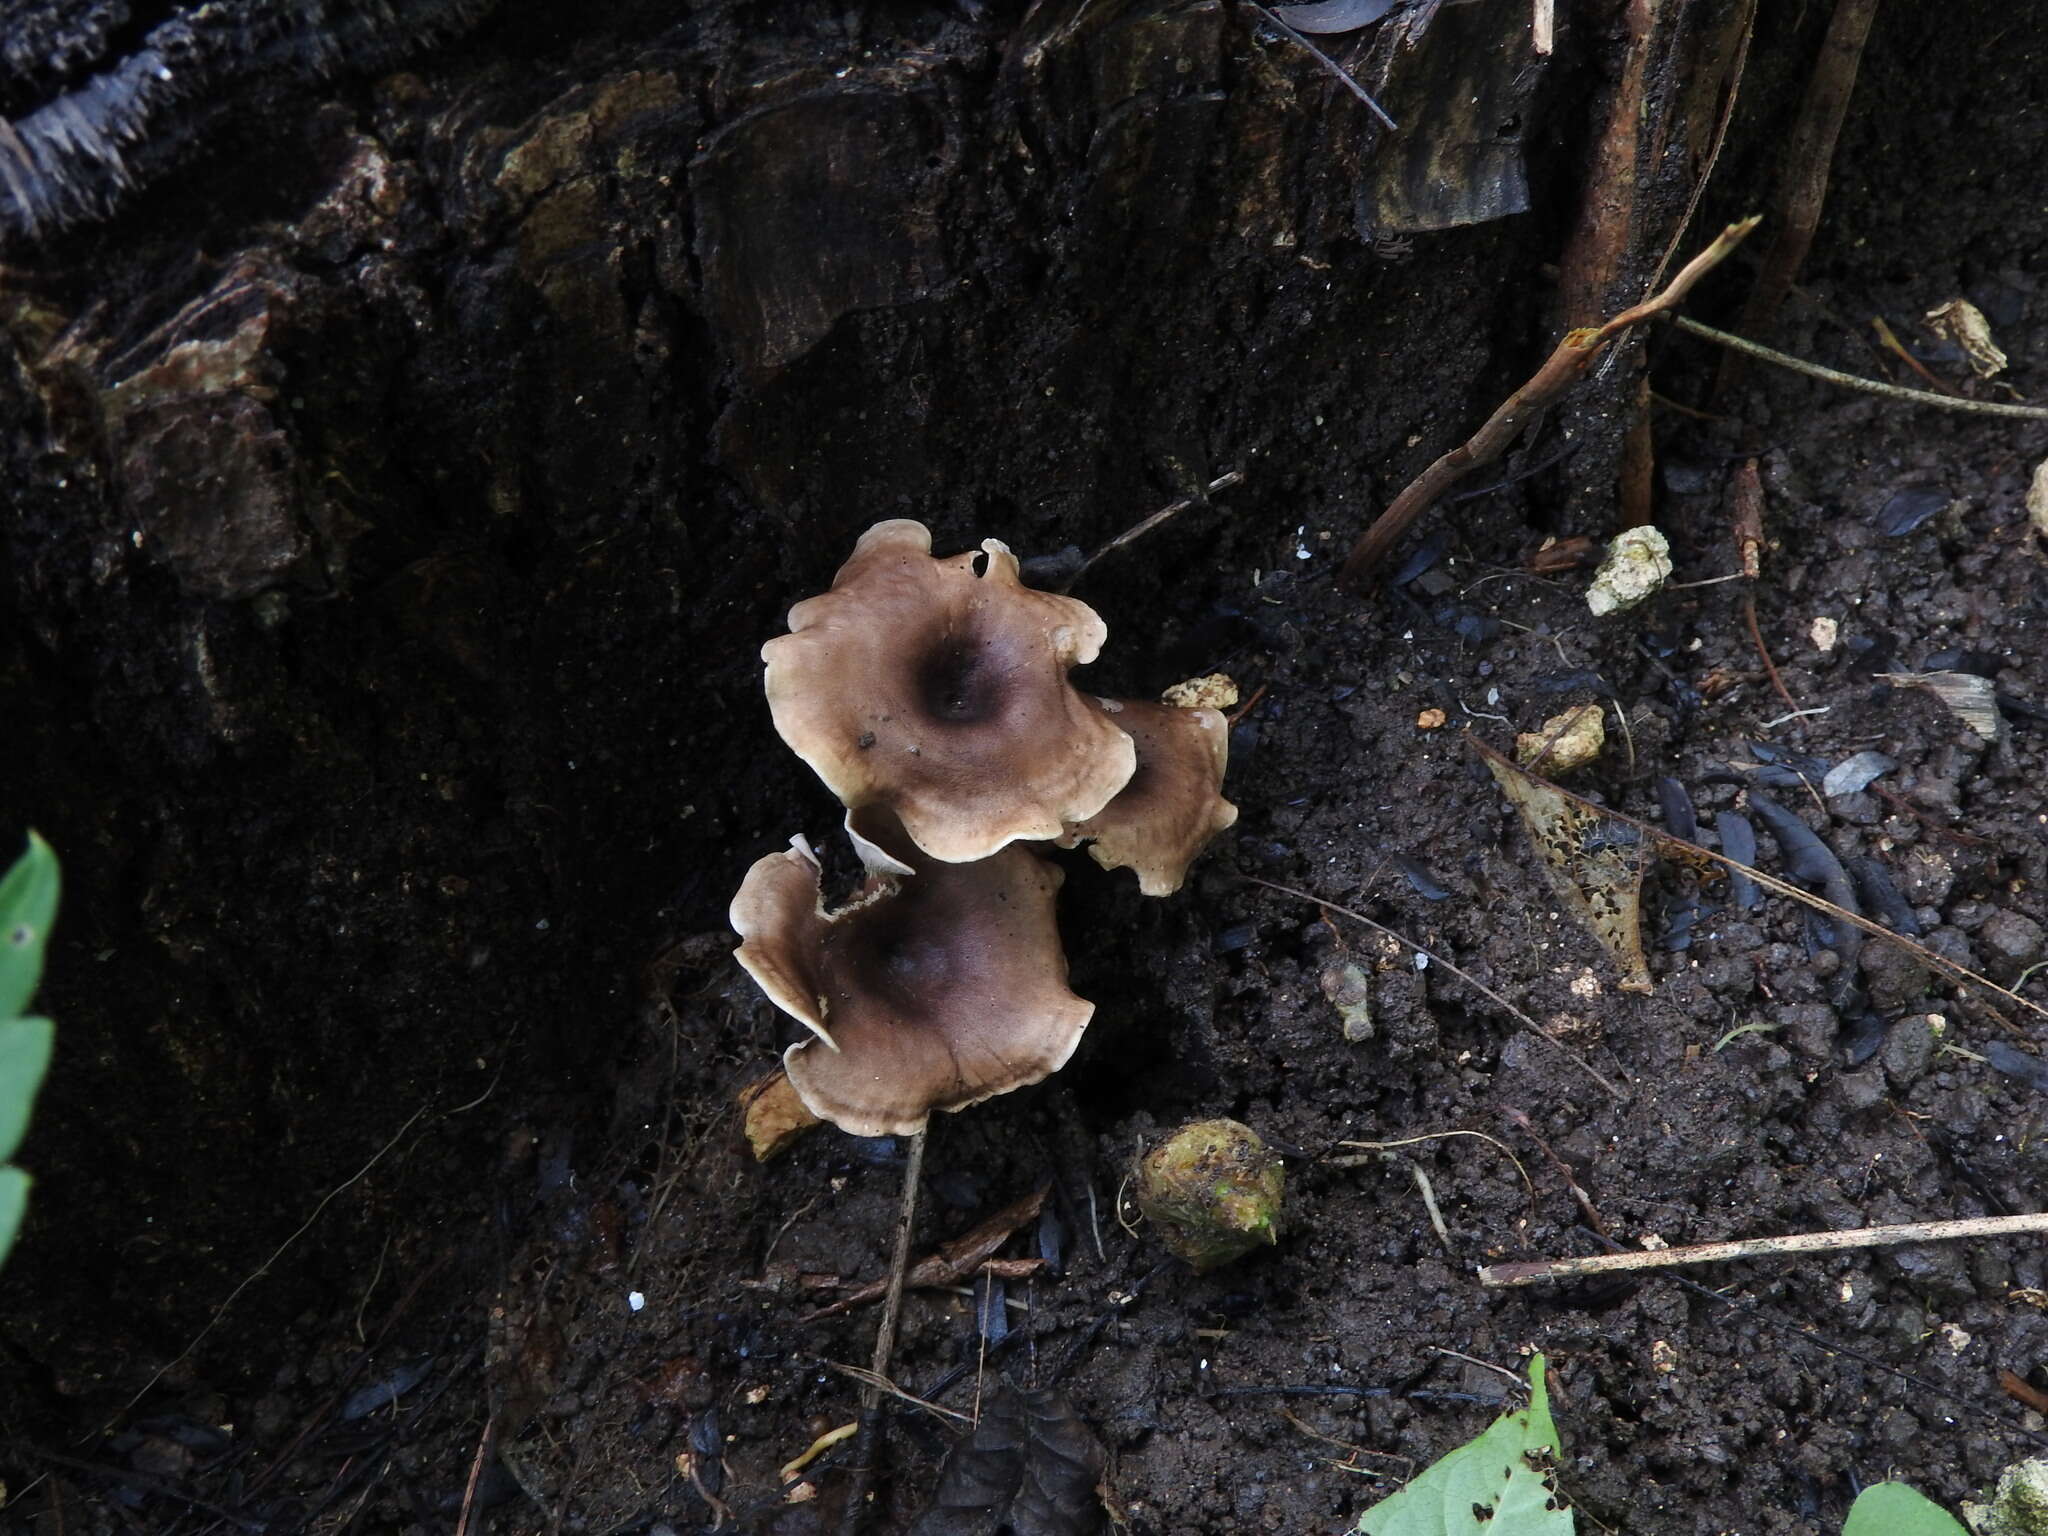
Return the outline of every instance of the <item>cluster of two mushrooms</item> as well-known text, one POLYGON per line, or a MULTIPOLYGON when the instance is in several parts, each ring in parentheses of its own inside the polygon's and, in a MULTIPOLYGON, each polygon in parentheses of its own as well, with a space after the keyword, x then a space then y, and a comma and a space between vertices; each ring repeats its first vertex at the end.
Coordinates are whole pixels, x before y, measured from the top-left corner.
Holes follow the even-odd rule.
POLYGON ((955 558, 934 558, 924 525, 892 519, 867 530, 827 593, 795 604, 787 633, 764 646, 767 694, 777 731, 848 807, 845 827, 866 872, 861 889, 834 911, 823 906, 820 862, 803 837, 753 865, 730 909, 741 963, 774 1004, 812 1031, 784 1054, 786 1078, 808 1112, 859 1136, 921 1131, 931 1109, 955 1110, 1040 1080, 1067 1062, 1094 1010, 1070 990, 1054 910, 1063 872, 1026 843, 1088 844, 1098 864, 1135 869, 1144 894, 1171 894, 1204 844, 1237 817, 1220 793, 1227 751, 1227 724, 1217 710, 1094 698, 1073 688, 1067 671, 1097 657, 1107 626, 1084 602, 1023 586, 1016 557, 998 540, 955 558))

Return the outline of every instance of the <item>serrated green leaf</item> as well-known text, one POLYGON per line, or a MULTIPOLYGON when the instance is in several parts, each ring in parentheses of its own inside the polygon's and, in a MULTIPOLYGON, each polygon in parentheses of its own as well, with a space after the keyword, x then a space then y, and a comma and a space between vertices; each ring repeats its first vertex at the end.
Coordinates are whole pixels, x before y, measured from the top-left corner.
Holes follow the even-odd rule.
POLYGON ((46 944, 57 908, 60 880, 57 859, 47 843, 31 831, 27 850, 0 880, 0 1019, 16 1017, 26 1008, 41 974, 46 944))
POLYGON ((1530 1363, 1531 1405, 1526 1409, 1503 1416, 1473 1440, 1442 1457, 1398 1491, 1365 1513, 1356 1527, 1361 1536, 1575 1536, 1573 1512, 1560 1506, 1545 1469, 1559 1455, 1557 1431, 1548 1407, 1544 1358, 1537 1354, 1530 1363))
POLYGON ((12 1157, 25 1133, 33 1101, 46 1073, 52 1053, 54 1026, 45 1018, 0 1020, 0 1163, 12 1157))
POLYGON ((0 1169, 0 1261, 4 1261, 13 1244, 23 1218, 31 1179, 22 1169, 10 1166, 0 1169))
POLYGON ((1867 1486, 1851 1507, 1843 1529, 1843 1536, 1968 1536, 1964 1526, 1942 1508, 1906 1484, 1890 1482, 1867 1486))

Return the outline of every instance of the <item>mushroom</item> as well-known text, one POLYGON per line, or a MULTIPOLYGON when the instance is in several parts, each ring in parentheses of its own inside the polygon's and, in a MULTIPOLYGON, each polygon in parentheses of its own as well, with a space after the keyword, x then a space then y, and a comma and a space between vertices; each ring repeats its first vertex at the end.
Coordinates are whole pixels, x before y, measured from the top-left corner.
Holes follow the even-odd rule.
POLYGON ((982 859, 1017 839, 1052 839, 1099 812, 1132 779, 1136 760, 1131 738, 1066 680, 1069 668, 1095 659, 1108 631, 1096 612, 1077 600, 1024 587, 1016 557, 998 540, 985 540, 980 553, 936 559, 924 524, 896 518, 866 531, 826 594, 798 602, 789 612, 790 633, 765 644, 766 692, 777 731, 850 809, 880 806, 894 813, 917 850, 949 864, 982 859))
POLYGON ((1143 895, 1167 896, 1179 889, 1193 860, 1216 834, 1236 822, 1237 808, 1220 794, 1228 756, 1228 723, 1219 711, 1130 700, 1098 699, 1097 704, 1134 738, 1138 768, 1126 787, 1096 816, 1069 826, 1058 841, 1065 848, 1091 839, 1090 855, 1106 869, 1130 868, 1136 871, 1143 895))
POLYGON ((816 1038, 790 1046, 783 1057, 788 1079, 807 1109, 854 1135, 910 1134, 922 1129, 931 1109, 956 1110, 1047 1077, 1070 1058, 1095 1008, 1070 991, 1053 908, 1063 876, 1056 867, 1021 847, 1008 847, 975 864, 944 863, 921 854, 893 818, 869 811, 847 816, 870 873, 859 893, 836 912, 822 908, 819 862, 804 838, 754 863, 732 905, 730 919, 743 942, 736 956, 776 1005, 810 1029, 816 1038))

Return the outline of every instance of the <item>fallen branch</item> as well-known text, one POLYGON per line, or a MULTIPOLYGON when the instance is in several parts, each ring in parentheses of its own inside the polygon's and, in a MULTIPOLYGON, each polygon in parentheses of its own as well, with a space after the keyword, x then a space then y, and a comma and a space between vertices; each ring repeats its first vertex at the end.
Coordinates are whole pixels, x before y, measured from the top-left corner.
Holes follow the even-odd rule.
POLYGON ((1915 1223, 1682 1246, 1656 1250, 1543 1261, 1514 1262, 1480 1268, 1477 1275, 1483 1286, 1499 1288, 1593 1275, 1770 1256, 1830 1252, 1953 1239, 2048 1232, 2048 1212, 2022 1215, 1915 1223))
POLYGON ((2033 421, 2048 420, 2048 407, 1978 400, 1908 388, 1847 373, 1786 354, 1737 335, 1712 328, 1684 316, 1676 316, 1672 323, 1680 330, 1738 352, 1823 381, 1905 403, 2033 421))
POLYGON ((1549 408, 1616 336, 1678 305, 1701 278, 1724 260, 1759 222, 1755 215, 1730 225, 1657 295, 1624 311, 1599 326, 1570 330, 1531 379, 1513 393, 1467 441, 1441 456, 1405 487, 1354 544, 1339 574, 1340 583, 1356 591, 1417 517, 1467 474, 1499 458, 1532 417, 1549 408))

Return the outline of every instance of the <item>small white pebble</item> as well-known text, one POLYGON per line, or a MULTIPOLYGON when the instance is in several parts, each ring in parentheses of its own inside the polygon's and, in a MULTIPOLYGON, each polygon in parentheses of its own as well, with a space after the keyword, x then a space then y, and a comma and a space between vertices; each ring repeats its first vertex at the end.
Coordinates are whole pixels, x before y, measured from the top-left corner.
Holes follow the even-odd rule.
POLYGON ((645 1305, 645 1295, 641 1292, 636 1290, 629 1293, 627 1300, 630 1310, 636 1313, 643 1309, 645 1305))

